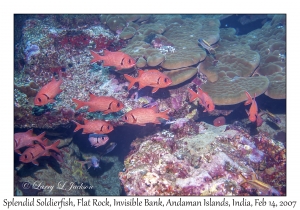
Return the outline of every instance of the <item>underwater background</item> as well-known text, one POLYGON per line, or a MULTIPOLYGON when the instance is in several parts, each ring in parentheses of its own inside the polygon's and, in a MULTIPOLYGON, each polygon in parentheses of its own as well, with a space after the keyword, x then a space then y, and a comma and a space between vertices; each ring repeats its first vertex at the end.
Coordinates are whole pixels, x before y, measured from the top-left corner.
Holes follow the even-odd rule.
MULTIPOLYGON (((178 15, 120 15, 49 15, 30 15, 20 14, 14 16, 14 117, 15 147, 28 137, 25 132, 31 135, 30 143, 14 152, 14 195, 221 195, 286 195, 286 15, 178 15), (139 78, 138 69, 148 71, 154 68, 172 80, 171 84, 153 93, 153 83, 141 88, 141 81, 128 90, 129 80, 123 75, 139 78), (91 101, 91 94, 98 96, 110 96, 125 105, 121 110, 105 114, 101 111, 91 111, 86 105, 79 109, 73 99, 91 101), (157 117, 159 123, 151 121, 145 125, 127 123, 123 117, 133 109, 155 107, 157 113, 168 111, 168 120, 157 117), (37 106, 35 100, 40 91, 53 80, 62 82, 52 102, 37 106), (78 123, 83 125, 96 120, 108 122, 114 129, 108 133, 74 131, 78 123), (121 57, 115 54, 109 64, 99 61, 90 63, 93 58, 91 51, 106 57, 105 49, 111 52, 122 51, 121 57), (126 61, 126 54, 135 60, 134 67, 117 70, 114 66, 115 61, 126 61), (29 154, 37 161, 29 162, 21 161, 21 155, 29 154), (103 145, 96 147, 94 143, 104 136, 109 138, 103 145), (49 148, 59 139, 58 152, 49 148), (191 91, 197 93, 198 99, 191 101, 191 91), (213 110, 208 110, 211 104, 207 98, 211 99, 214 106, 213 110), (38 143, 39 135, 45 145, 38 143), (253 113, 255 120, 249 120, 253 113)), ((53 90, 49 88, 42 95, 47 98, 53 90)), ((136 112, 131 115, 137 120, 137 115, 148 115, 142 112, 136 112)), ((111 100, 104 104, 111 109, 111 100)), ((156 84, 161 84, 159 76, 156 84)))

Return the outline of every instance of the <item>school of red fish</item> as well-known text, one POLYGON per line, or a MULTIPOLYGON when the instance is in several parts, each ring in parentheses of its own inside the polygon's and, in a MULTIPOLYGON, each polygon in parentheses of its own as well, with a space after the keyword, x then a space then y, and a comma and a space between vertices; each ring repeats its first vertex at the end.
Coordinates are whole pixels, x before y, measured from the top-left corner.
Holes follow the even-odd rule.
MULTIPOLYGON (((57 147, 60 141, 59 139, 51 145, 48 145, 48 141, 45 137, 45 131, 37 136, 33 134, 33 130, 14 134, 14 148, 15 152, 21 155, 19 160, 24 163, 32 162, 33 164, 38 165, 37 159, 43 156, 47 156, 51 155, 58 159, 62 157, 61 153, 57 147), (28 147, 22 154, 20 148, 28 147)), ((147 86, 153 87, 152 93, 156 92, 161 88, 165 88, 172 84, 172 80, 167 76, 156 69, 144 70, 139 69, 137 78, 124 73, 124 77, 129 81, 128 91, 138 82, 138 90, 147 86)), ((129 124, 144 126, 148 123, 161 124, 160 119, 169 120, 168 113, 169 109, 160 112, 157 106, 145 108, 136 108, 124 114, 121 120, 129 124)), ((73 98, 73 102, 77 105, 75 109, 77 110, 84 106, 88 106, 88 112, 95 112, 99 111, 105 115, 111 113, 120 111, 124 108, 124 104, 112 96, 99 96, 89 93, 90 101, 83 101, 73 98)), ((135 66, 135 60, 128 55, 122 52, 111 52, 104 49, 104 55, 100 55, 94 51, 90 51, 93 58, 90 63, 103 61, 102 66, 114 66, 117 71, 131 68, 135 66)), ((58 71, 58 80, 53 77, 51 81, 40 89, 34 100, 34 105, 39 106, 55 102, 54 98, 63 91, 59 88, 63 82, 61 71, 58 71)), ((81 129, 83 134, 107 134, 113 131, 114 127, 110 122, 102 120, 90 120, 84 119, 84 124, 73 121, 76 125, 75 132, 81 129)), ((188 89, 190 103, 199 98, 199 104, 204 107, 204 112, 212 112, 215 108, 212 98, 208 94, 198 87, 196 92, 189 88, 188 89)), ((250 122, 256 122, 257 126, 261 125, 263 121, 260 114, 258 114, 258 108, 255 100, 256 94, 253 99, 250 94, 246 91, 247 100, 244 105, 252 104, 248 112, 246 109, 250 122)), ((98 147, 104 145, 109 139, 104 137, 100 143, 99 138, 92 137, 89 139, 92 146, 98 147)))

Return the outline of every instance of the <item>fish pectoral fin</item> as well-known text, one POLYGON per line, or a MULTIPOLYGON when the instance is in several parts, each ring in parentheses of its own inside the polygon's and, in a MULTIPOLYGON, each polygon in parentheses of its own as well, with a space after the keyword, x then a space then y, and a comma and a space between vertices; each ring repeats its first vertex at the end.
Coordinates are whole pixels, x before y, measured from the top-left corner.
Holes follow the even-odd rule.
POLYGON ((116 70, 121 70, 123 69, 119 66, 118 66, 114 68, 116 68, 116 70))
POLYGON ((249 117, 249 111, 245 109, 246 112, 249 117))
POLYGON ((54 103, 56 101, 53 99, 49 99, 48 102, 50 103, 54 103))
POLYGON ((145 87, 147 85, 141 84, 139 81, 139 86, 138 90, 139 90, 145 87))
POLYGON ((156 87, 152 89, 152 93, 158 92, 156 91, 160 88, 156 87))
POLYGON ((105 115, 110 113, 110 112, 109 108, 108 110, 102 111, 102 114, 105 115))
POLYGON ((15 152, 20 155, 22 154, 19 149, 16 149, 15 152))
POLYGON ((40 164, 35 160, 32 160, 32 163, 37 166, 40 164))
POLYGON ((157 124, 161 124, 161 123, 158 119, 157 117, 153 123, 157 124))

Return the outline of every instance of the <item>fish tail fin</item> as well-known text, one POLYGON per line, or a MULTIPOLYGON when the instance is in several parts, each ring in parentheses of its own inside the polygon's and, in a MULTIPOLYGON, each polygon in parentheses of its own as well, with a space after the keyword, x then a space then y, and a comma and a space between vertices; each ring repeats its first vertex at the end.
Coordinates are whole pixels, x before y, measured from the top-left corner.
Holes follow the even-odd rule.
POLYGON ((193 101, 198 97, 198 94, 191 89, 189 87, 188 90, 190 94, 190 99, 189 97, 191 103, 193 101))
POLYGON ((168 114, 170 110, 171 109, 168 109, 162 112, 158 113, 158 117, 162 118, 166 120, 169 120, 169 118, 168 114))
POLYGON ((132 88, 135 83, 136 81, 137 83, 136 78, 133 77, 127 74, 124 74, 124 77, 129 81, 128 90, 130 90, 132 88))
POLYGON ((55 141, 55 142, 46 148, 49 150, 51 150, 49 149, 53 150, 58 153, 61 154, 61 151, 57 148, 58 144, 59 146, 60 140, 59 140, 55 141))
POLYGON ((74 109, 77 110, 82 107, 86 105, 84 101, 81 101, 77 99, 73 98, 72 101, 77 104, 77 107, 74 109))
POLYGON ((250 94, 246 91, 245 92, 247 97, 247 101, 245 101, 244 105, 247 105, 251 103, 252 102, 252 98, 250 94))
POLYGON ((93 55, 93 59, 89 62, 91 63, 94 63, 98 61, 103 60, 103 56, 101 56, 97 53, 91 50, 91 52, 90 50, 92 57, 93 55))
POLYGON ((76 124, 76 128, 74 129, 74 133, 75 132, 81 129, 82 127, 83 129, 83 125, 80 124, 73 120, 72 121, 76 124))

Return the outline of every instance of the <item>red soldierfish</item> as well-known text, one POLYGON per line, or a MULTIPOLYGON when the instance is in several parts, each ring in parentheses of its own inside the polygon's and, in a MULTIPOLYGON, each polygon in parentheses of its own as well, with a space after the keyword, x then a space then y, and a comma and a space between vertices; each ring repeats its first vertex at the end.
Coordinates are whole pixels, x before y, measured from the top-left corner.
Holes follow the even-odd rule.
POLYGON ((105 145, 109 139, 110 138, 106 135, 100 134, 90 134, 88 139, 89 139, 90 142, 92 146, 94 146, 96 148, 100 146, 105 145))
POLYGON ((209 112, 213 111, 215 108, 215 106, 210 96, 200 88, 197 89, 198 92, 197 93, 192 90, 193 89, 188 88, 188 90, 190 94, 190 102, 194 101, 197 98, 199 98, 199 103, 205 108, 204 112, 208 111, 209 112))
POLYGON ((151 123, 160 124, 160 122, 158 119, 158 118, 162 118, 166 120, 169 120, 169 116, 167 114, 169 111, 169 109, 162 112, 157 113, 157 106, 153 106, 155 107, 147 108, 137 108, 130 111, 125 114, 122 118, 122 120, 130 124, 132 124, 144 126, 147 124, 145 123, 151 123))
POLYGON ((94 112, 99 111, 103 112, 103 114, 107 114, 113 112, 117 112, 124 108, 124 104, 118 100, 112 97, 108 96, 96 96, 91 93, 90 94, 90 100, 86 102, 78 100, 79 99, 72 99, 74 103, 78 104, 77 105, 76 110, 84 106, 88 106, 89 107, 88 111, 90 112, 94 112))
POLYGON ((130 83, 128 86, 128 90, 130 90, 135 83, 138 82, 139 84, 139 90, 144 87, 147 86, 149 86, 154 87, 152 91, 152 93, 154 93, 160 88, 164 88, 168 86, 172 83, 172 80, 166 75, 157 70, 153 69, 152 70, 142 71, 143 70, 138 70, 138 77, 135 78, 130 76, 127 74, 124 75, 124 76, 130 83))
POLYGON ((51 82, 50 82, 41 88, 41 89, 37 94, 34 100, 34 105, 38 106, 42 106, 48 103, 52 103, 55 102, 54 97, 63 91, 60 89, 60 85, 61 85, 63 81, 62 78, 62 73, 63 72, 59 71, 59 79, 57 80, 53 77, 51 82))
MULTIPOLYGON (((52 145, 46 146, 44 146, 40 144, 35 144, 24 151, 20 157, 19 160, 24 163, 28 163, 31 162, 36 165, 39 165, 39 163, 35 160, 42 156, 49 156, 51 155, 50 150, 52 150, 59 154, 61 154, 60 150, 56 147, 59 145, 60 141, 61 140, 56 140, 52 145)), ((43 141, 46 142, 48 141, 46 140, 43 141)), ((45 143, 45 145, 48 144, 46 143, 45 143)))
POLYGON ((73 121, 77 126, 74 131, 75 132, 83 128, 83 134, 90 133, 103 134, 110 133, 114 129, 112 125, 109 123, 105 121, 101 120, 90 120, 84 119, 84 125, 82 125, 78 123, 75 121, 73 121))
POLYGON ((15 152, 21 155, 21 151, 20 153, 19 149, 26 146, 28 147, 34 145, 34 141, 36 141, 45 146, 43 141, 42 140, 45 135, 45 132, 44 132, 37 136, 33 136, 33 129, 31 129, 26 132, 22 132, 16 133, 14 135, 14 148, 15 152))
POLYGON ((251 105, 249 111, 245 110, 247 114, 250 121, 252 122, 256 122, 257 120, 258 113, 258 109, 256 101, 255 100, 256 94, 255 92, 253 100, 251 96, 246 90, 245 92, 247 97, 247 101, 243 104, 247 105, 251 103, 251 105))
POLYGON ((107 50, 104 50, 104 56, 102 56, 97 53, 93 51, 90 51, 93 57, 93 58, 91 61, 91 63, 97 62, 103 60, 103 66, 112 66, 116 67, 116 70, 128 69, 136 65, 134 64, 136 63, 134 59, 128 55, 124 53, 119 51, 117 52, 111 52, 107 50))

